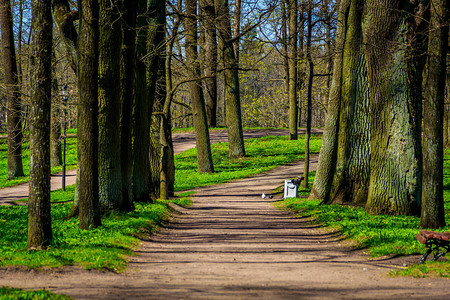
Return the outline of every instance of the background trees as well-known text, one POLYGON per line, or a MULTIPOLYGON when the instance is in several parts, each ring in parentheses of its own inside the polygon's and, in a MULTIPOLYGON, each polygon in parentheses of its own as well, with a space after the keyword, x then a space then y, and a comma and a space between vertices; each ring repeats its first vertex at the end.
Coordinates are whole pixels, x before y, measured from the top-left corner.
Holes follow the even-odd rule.
POLYGON ((19 75, 17 70, 17 66, 13 27, 13 20, 10 0, 2 0, 0 3, 0 22, 2 42, 2 53, 4 73, 4 80, 6 100, 7 123, 8 143, 8 179, 12 179, 24 175, 22 163, 22 134, 21 109, 19 85, 19 75))
MULTIPOLYGON (((94 212, 99 199, 102 211, 133 209, 133 201, 147 201, 155 197, 167 198, 173 191, 173 151, 171 143, 171 127, 195 126, 197 141, 199 171, 213 172, 213 167, 207 126, 227 126, 231 157, 245 156, 242 126, 289 126, 290 139, 296 138, 298 125, 307 125, 307 145, 311 126, 325 126, 320 162, 311 196, 323 199, 325 203, 346 203, 365 206, 371 213, 416 214, 422 203, 423 226, 438 226, 442 209, 442 131, 447 132, 442 125, 443 98, 448 11, 448 5, 437 0, 417 2, 408 0, 384 1, 343 0, 339 1, 193 1, 101 1, 98 9, 89 1, 53 0, 53 19, 57 33, 52 51, 54 92, 57 98, 62 85, 68 82, 72 100, 77 103, 78 120, 75 109, 69 122, 78 129, 80 173, 93 175, 80 181, 81 200, 91 203, 87 211, 94 212), (98 42, 95 21, 98 10, 98 42), (90 18, 81 21, 83 12, 90 18), (422 118, 422 99, 425 104, 422 118)), ((3 1, 1 18, 4 91, 0 91, 14 107, 8 112, 25 112, 8 118, 14 126, 8 127, 11 149, 20 150, 20 135, 32 122, 34 100, 29 94, 36 79, 30 75, 36 54, 30 55, 30 30, 26 30, 26 1, 19 1, 17 6, 8 6, 9 1, 3 1), (20 42, 13 42, 15 28, 20 42), (20 53, 14 63, 15 52, 20 53)), ((18 176, 20 153, 8 155, 15 167, 10 177, 18 176)), ((81 227, 97 226, 100 222, 92 218, 81 227)), ((58 100, 53 107, 54 119, 58 118, 58 100)), ((56 143, 61 129, 54 126, 56 143)))

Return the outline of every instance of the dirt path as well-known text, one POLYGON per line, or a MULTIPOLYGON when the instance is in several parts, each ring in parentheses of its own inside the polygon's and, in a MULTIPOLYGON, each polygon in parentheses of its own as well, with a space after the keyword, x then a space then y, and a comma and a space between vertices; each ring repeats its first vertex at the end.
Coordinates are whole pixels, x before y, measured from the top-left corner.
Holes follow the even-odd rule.
POLYGON ((448 299, 450 288, 447 279, 390 278, 385 273, 408 261, 417 263, 418 257, 411 257, 406 260, 391 260, 371 261, 359 252, 348 250, 338 234, 310 224, 307 219, 296 219, 289 213, 274 208, 273 203, 281 197, 277 195, 272 199, 260 197, 263 192, 267 194, 282 183, 284 179, 298 175, 302 168, 300 162, 280 167, 259 176, 210 187, 198 189, 192 206, 188 208, 176 207, 174 218, 147 241, 143 241, 136 257, 131 257, 128 270, 123 274, 94 271, 84 271, 77 268, 67 268, 55 271, 29 272, 13 270, 0 270, 0 285, 33 289, 42 288, 72 296, 76 299, 412 299, 448 299))
MULTIPOLYGON (((0 205, 22 205, 27 204, 24 202, 15 202, 29 196, 29 186, 27 182, 16 186, 0 189, 0 205)), ((174 151, 177 154, 195 147, 195 135, 191 132, 187 132, 183 133, 176 133, 173 135, 174 151)), ((283 129, 260 129, 256 130, 244 130, 244 139, 253 138, 257 138, 267 136, 278 136, 287 135, 288 131, 283 129)), ((211 143, 223 142, 227 141, 227 130, 211 130, 210 135, 211 143)), ((54 190, 62 188, 62 172, 51 176, 51 189, 54 190)), ((67 186, 75 184, 76 180, 76 169, 68 170, 66 176, 66 184, 67 186)), ((319 134, 323 132, 323 129, 312 128, 312 134, 319 134)), ((305 129, 299 129, 299 134, 304 134, 305 129)))

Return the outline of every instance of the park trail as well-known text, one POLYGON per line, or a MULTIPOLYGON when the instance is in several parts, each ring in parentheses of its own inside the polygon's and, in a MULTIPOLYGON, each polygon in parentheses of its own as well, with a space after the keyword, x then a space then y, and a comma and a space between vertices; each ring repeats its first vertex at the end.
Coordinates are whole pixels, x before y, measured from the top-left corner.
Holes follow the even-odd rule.
MULTIPOLYGON (((158 232, 142 242, 135 256, 130 257, 127 271, 120 274, 104 271, 87 271, 77 267, 70 267, 53 270, 27 271, 14 268, 0 269, 0 285, 29 289, 46 289, 71 296, 75 299, 449 299, 450 289, 448 278, 394 278, 387 276, 388 271, 402 267, 406 263, 416 263, 420 256, 372 260, 360 251, 353 251, 339 233, 311 223, 309 218, 296 218, 291 213, 275 208, 274 204, 280 200, 281 195, 262 198, 262 193, 268 195, 286 179, 297 176, 302 170, 302 162, 295 162, 253 177, 213 186, 195 189, 192 206, 185 208, 173 205, 174 215, 158 232)), ((312 169, 317 166, 317 156, 313 156, 312 169)))

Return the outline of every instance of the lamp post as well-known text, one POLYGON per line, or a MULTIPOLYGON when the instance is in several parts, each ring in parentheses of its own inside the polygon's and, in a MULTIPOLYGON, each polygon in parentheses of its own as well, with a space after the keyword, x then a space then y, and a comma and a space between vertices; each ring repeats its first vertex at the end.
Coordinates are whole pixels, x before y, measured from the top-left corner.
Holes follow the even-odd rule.
POLYGON ((62 89, 61 95, 62 93, 63 107, 63 152, 62 173, 62 190, 65 191, 66 173, 66 145, 67 117, 67 109, 68 93, 67 88, 68 88, 67 84, 65 84, 62 89))

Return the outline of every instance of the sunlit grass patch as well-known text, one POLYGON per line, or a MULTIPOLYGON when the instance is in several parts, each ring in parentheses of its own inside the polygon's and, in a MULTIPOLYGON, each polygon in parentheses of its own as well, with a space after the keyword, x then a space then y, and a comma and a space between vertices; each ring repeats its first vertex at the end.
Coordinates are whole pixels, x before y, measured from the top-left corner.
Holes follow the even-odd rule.
POLYGON ((0 300, 48 300, 68 300, 73 298, 64 295, 60 295, 52 293, 44 289, 35 291, 27 291, 20 289, 4 287, 0 287, 0 300))
MULTIPOLYGON (((231 180, 238 179, 265 172, 275 167, 291 162, 295 160, 304 158, 304 141, 300 135, 299 140, 290 141, 287 137, 275 137, 271 136, 261 138, 249 139, 245 141, 246 156, 242 158, 238 158, 232 159, 228 158, 228 143, 219 143, 211 145, 215 173, 198 173, 197 166, 196 149, 191 149, 175 156, 176 175, 175 186, 176 191, 184 190, 202 186, 226 182, 231 180)), ((311 140, 311 152, 316 154, 320 150, 321 140, 321 136, 313 136, 311 140)))
POLYGON ((127 256, 133 255, 133 251, 140 243, 139 237, 146 236, 157 228, 169 215, 169 209, 166 203, 155 203, 149 204, 136 203, 134 211, 126 213, 112 213, 103 217, 101 227, 89 230, 82 230, 78 228, 78 219, 66 219, 72 204, 68 203, 57 204, 52 206, 52 217, 53 239, 52 245, 47 250, 30 252, 26 250, 27 225, 27 206, 7 206, 0 207, 0 220, 3 229, 0 233, 0 266, 25 266, 30 268, 53 267, 58 267, 66 265, 72 265, 81 266, 87 269, 107 269, 119 272, 126 268, 127 256))

